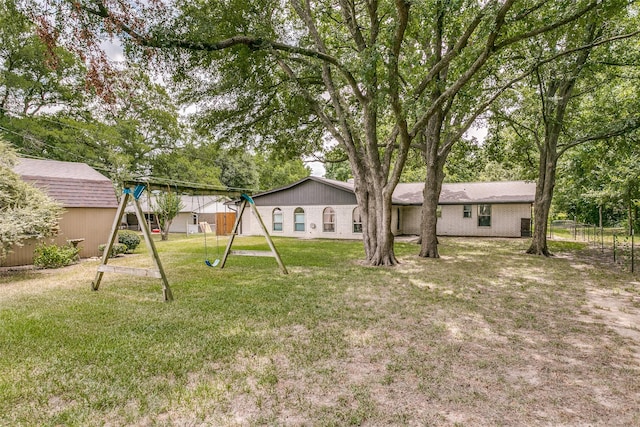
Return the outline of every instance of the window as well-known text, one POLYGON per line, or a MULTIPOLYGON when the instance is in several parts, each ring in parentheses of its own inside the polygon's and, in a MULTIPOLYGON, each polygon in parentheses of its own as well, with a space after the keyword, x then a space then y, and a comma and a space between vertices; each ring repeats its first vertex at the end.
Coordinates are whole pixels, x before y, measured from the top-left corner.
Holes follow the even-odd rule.
POLYGON ((472 205, 463 205, 463 218, 472 218, 472 205))
POLYGON ((353 233, 362 233, 362 221, 360 211, 358 207, 355 207, 352 214, 353 233))
POLYGON ((483 227, 487 227, 491 226, 491 204, 482 204, 478 206, 478 226, 483 227))
POLYGON ((305 214, 304 209, 303 209, 299 207, 295 209, 294 214, 294 231, 305 231, 305 214))
POLYGON ((283 229, 283 214, 281 209, 279 208, 275 208, 272 213, 273 232, 274 231, 282 231, 283 229))
POLYGON ((324 209, 323 214, 323 232, 335 232, 335 223, 336 221, 334 208, 328 207, 324 209))

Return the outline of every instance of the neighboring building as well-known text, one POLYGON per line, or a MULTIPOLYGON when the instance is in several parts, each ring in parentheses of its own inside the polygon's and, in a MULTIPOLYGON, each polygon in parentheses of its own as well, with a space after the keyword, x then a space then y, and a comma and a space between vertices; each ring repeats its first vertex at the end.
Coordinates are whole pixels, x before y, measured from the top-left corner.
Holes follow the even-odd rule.
MULTIPOLYGON (((54 242, 59 245, 63 245, 73 240, 81 248, 80 257, 99 256, 98 246, 107 242, 112 227, 118 204, 113 185, 109 179, 86 164, 80 163, 20 158, 13 170, 24 180, 44 191, 64 207, 65 211, 59 223, 59 231, 56 237, 44 239, 47 243, 54 242)), ((38 241, 32 239, 25 242, 24 247, 14 246, 2 266, 28 265, 33 263, 33 253, 38 241)))
MULTIPOLYGON (((343 182, 310 176, 290 185, 252 196, 265 224, 272 235, 277 236, 316 238, 359 239, 362 234, 362 223, 352 183, 343 182)), ((437 231, 438 235, 463 236, 519 237, 530 235, 532 206, 535 194, 535 183, 522 181, 494 182, 443 184, 439 203, 437 231)), ((393 194, 392 227, 395 235, 419 235, 420 231, 424 183, 400 183, 393 194)), ((245 211, 241 224, 241 234, 250 235, 260 234, 260 229, 254 217, 245 211)))
MULTIPOLYGON (((197 233, 202 231, 198 225, 202 222, 208 223, 212 232, 217 232, 221 235, 229 234, 234 226, 236 211, 225 204, 230 200, 220 196, 199 196, 181 195, 182 207, 179 213, 173 220, 169 230, 170 233, 197 233)), ((152 230, 158 230, 158 224, 153 209, 155 205, 155 194, 145 192, 139 200, 143 212, 152 230)), ((136 230, 141 230, 132 204, 127 207, 121 227, 136 230)))

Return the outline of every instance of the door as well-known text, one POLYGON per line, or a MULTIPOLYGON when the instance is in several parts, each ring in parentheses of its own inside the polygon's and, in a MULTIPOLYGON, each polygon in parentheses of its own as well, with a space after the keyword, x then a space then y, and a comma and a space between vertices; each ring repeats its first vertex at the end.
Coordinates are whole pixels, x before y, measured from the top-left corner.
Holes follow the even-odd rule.
POLYGON ((531 237, 532 233, 531 232, 531 218, 521 218, 521 237, 531 237))

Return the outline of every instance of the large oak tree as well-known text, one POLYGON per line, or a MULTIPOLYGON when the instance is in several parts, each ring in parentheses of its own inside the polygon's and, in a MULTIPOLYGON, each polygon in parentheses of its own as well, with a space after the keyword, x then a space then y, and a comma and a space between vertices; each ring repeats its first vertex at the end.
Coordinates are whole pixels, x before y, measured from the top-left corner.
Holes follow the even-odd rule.
POLYGON ((558 161, 567 151, 577 146, 626 134, 640 126, 640 119, 634 97, 618 98, 612 95, 621 82, 614 77, 620 67, 614 62, 626 56, 625 51, 637 45, 637 27, 625 30, 623 23, 631 19, 625 3, 621 2, 616 6, 586 15, 562 31, 528 44, 527 54, 535 58, 551 58, 555 60, 540 60, 531 78, 523 81, 514 87, 516 93, 511 102, 503 105, 496 118, 511 130, 512 143, 520 144, 523 151, 528 151, 527 144, 534 148, 537 161, 537 182, 534 206, 534 233, 528 253, 548 256, 547 227, 557 176, 558 161))

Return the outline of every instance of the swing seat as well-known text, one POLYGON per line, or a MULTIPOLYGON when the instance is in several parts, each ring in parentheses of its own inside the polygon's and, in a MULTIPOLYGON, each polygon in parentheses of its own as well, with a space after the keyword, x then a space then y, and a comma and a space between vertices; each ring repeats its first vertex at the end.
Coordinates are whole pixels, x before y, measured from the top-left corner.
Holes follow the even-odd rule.
POLYGON ((215 267, 219 264, 220 260, 218 259, 214 260, 214 262, 212 263, 207 259, 206 258, 205 263, 206 265, 210 267, 215 267))

